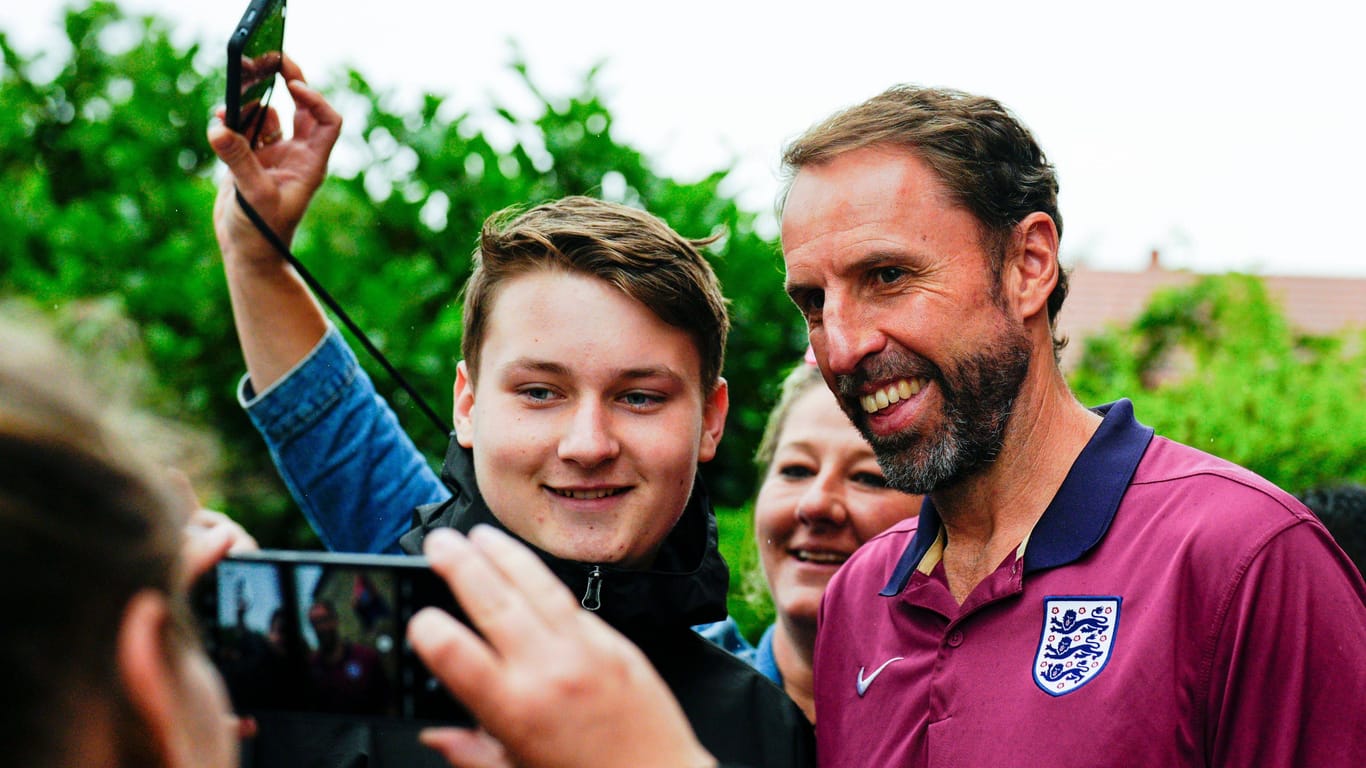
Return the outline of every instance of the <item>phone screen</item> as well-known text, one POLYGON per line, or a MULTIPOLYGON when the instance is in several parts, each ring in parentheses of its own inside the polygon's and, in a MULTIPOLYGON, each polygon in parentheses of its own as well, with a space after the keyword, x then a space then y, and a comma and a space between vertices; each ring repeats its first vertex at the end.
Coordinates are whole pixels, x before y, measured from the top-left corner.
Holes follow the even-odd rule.
POLYGON ((406 641, 407 620, 419 609, 432 604, 460 617, 448 589, 419 557, 329 555, 323 553, 265 552, 223 560, 196 590, 195 603, 208 651, 224 678, 235 710, 240 714, 303 713, 359 719, 425 720, 453 724, 470 722, 470 718, 423 665, 406 641))
POLYGON ((254 146, 257 142, 265 117, 265 110, 282 64, 282 48, 286 9, 285 0, 252 0, 228 43, 228 78, 226 98, 226 123, 228 127, 245 135, 254 146))

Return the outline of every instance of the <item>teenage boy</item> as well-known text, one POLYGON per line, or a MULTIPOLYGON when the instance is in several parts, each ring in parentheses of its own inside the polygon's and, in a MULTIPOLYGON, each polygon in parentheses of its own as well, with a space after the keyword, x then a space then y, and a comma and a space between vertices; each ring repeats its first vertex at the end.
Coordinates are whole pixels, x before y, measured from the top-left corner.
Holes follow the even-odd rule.
POLYGON ((307 289, 241 212, 233 185, 287 242, 326 172, 326 160, 340 132, 340 117, 288 61, 285 72, 297 111, 291 140, 269 131, 259 149, 218 125, 210 129, 209 141, 230 170, 215 207, 215 223, 248 372, 241 395, 297 499, 329 548, 347 550, 417 552, 427 529, 492 524, 529 543, 590 609, 635 642, 673 692, 704 747, 722 760, 751 766, 811 764, 810 726, 785 695, 751 668, 690 631, 691 625, 724 617, 728 571, 716 548, 716 525, 696 467, 715 455, 729 401, 720 374, 729 322, 715 275, 692 243, 643 211, 583 198, 570 198, 486 222, 465 299, 462 353, 455 384, 455 434, 439 481, 413 447, 307 289), (410 510, 423 504, 415 529, 410 510))

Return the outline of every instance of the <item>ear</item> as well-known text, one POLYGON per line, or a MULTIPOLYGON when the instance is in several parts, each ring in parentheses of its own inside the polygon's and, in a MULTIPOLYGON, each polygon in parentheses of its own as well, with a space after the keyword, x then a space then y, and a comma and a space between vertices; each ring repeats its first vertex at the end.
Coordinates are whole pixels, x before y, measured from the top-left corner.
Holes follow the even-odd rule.
POLYGON ((1058 246, 1059 242, 1056 225, 1051 217, 1041 212, 1033 212, 1017 225, 1003 276, 1003 290, 1016 308, 1020 320, 1025 321, 1038 315, 1046 316, 1047 301, 1059 278, 1058 246))
POLYGON ((472 448, 474 441, 474 428, 471 414, 474 404, 475 395, 473 382, 468 370, 467 361, 461 360, 457 368, 457 375, 454 385, 454 423, 458 444, 467 449, 472 448))
POLYGON ((175 671, 172 667, 175 656, 166 646, 167 630, 170 614, 166 598, 155 590, 144 590, 134 595, 125 608, 118 634, 116 656, 120 678, 133 710, 147 730, 150 745, 164 766, 190 766, 192 746, 184 741, 182 730, 176 726, 180 714, 175 671))
POLYGON ((704 406, 702 422, 702 432, 698 458, 699 462, 707 462, 714 458, 724 431, 725 421, 729 409, 728 384, 724 378, 718 378, 717 384, 707 397, 704 406))

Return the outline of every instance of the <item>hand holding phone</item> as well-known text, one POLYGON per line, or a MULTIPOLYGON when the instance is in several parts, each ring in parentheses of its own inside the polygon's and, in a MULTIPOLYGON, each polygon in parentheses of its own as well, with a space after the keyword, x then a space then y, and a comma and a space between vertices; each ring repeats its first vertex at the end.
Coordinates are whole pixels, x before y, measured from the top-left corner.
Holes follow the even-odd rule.
POLYGON ((227 48, 227 82, 225 120, 227 127, 246 136, 253 147, 260 141, 271 143, 260 135, 266 118, 266 108, 283 60, 283 40, 286 0, 252 0, 229 40, 227 48))
POLYGON ((446 724, 470 725, 470 717, 427 670, 405 640, 408 620, 421 608, 435 605, 455 616, 462 616, 448 588, 419 557, 272 551, 266 550, 226 557, 195 586, 194 603, 209 653, 225 680, 236 712, 241 715, 291 714, 359 720, 412 720, 446 724))

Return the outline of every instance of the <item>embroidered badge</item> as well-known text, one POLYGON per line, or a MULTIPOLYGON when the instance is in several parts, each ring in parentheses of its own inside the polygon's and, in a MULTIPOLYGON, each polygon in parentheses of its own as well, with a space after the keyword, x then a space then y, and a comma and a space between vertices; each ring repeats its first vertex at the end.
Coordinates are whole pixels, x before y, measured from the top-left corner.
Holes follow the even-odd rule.
POLYGON ((1045 598, 1043 627, 1033 669, 1034 682, 1044 691, 1054 696, 1062 696, 1073 691, 1090 681, 1103 670, 1111 656, 1120 613, 1121 598, 1113 596, 1067 596, 1045 598))

